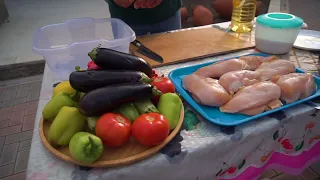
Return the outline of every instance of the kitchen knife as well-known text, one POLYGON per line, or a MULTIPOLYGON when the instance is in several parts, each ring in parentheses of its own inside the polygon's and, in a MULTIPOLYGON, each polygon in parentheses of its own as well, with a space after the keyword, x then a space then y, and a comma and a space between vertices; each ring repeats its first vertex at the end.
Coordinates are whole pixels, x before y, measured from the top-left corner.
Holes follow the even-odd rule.
POLYGON ((163 63, 163 58, 159 55, 154 52, 145 46, 140 42, 137 40, 135 40, 131 43, 138 48, 137 52, 147 57, 160 63, 163 63))

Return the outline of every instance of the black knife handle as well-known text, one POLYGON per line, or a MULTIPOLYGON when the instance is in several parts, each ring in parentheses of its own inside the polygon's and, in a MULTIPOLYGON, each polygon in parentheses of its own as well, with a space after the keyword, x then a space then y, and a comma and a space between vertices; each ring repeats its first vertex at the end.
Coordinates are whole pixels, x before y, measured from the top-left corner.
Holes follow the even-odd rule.
POLYGON ((135 46, 139 47, 143 46, 142 43, 137 40, 135 40, 132 42, 135 46))

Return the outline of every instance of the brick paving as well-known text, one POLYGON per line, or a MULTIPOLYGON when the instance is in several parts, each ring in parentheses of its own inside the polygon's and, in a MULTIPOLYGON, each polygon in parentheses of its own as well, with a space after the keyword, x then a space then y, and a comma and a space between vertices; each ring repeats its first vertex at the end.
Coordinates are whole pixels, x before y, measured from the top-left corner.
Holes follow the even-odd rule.
POLYGON ((33 132, 35 119, 38 106, 38 102, 42 80, 42 76, 36 76, 34 77, 8 81, 6 82, 0 82, 0 180, 24 180, 26 175, 26 169, 27 167, 33 132))

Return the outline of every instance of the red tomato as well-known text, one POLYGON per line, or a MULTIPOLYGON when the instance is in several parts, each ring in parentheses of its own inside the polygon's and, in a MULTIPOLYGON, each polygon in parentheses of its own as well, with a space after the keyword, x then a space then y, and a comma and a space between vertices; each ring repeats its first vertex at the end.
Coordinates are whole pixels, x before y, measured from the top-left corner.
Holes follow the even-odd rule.
MULTIPOLYGON (((150 84, 154 86, 163 93, 169 93, 169 92, 173 93, 175 92, 175 88, 173 84, 169 78, 167 77, 156 77, 150 84)), ((155 96, 153 99, 153 103, 156 104, 158 103, 160 96, 155 96)))
POLYGON ((156 113, 149 113, 147 114, 143 114, 138 117, 134 122, 132 126, 132 134, 135 139, 141 144, 147 146, 154 146, 162 143, 169 134, 170 130, 169 122, 168 121, 163 115, 156 113))
POLYGON ((131 125, 129 120, 123 116, 119 114, 111 113, 106 113, 99 118, 97 122, 95 131, 97 136, 101 138, 104 144, 110 147, 118 147, 124 144, 129 140, 131 132, 131 125))

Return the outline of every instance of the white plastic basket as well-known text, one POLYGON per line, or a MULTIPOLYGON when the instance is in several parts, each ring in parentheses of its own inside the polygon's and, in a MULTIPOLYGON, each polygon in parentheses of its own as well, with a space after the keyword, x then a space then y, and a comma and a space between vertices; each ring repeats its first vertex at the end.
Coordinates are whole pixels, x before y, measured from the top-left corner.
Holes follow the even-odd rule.
POLYGON ((121 52, 128 53, 130 44, 136 37, 134 31, 125 23, 122 20, 113 18, 100 19, 88 18, 80 18, 69 20, 63 23, 45 26, 37 30, 35 33, 33 41, 33 51, 43 56, 50 69, 54 72, 56 76, 55 78, 59 80, 68 80, 70 73, 74 71, 75 66, 79 66, 84 69, 87 69, 87 64, 90 60, 88 53, 95 47, 101 44, 101 47, 108 48, 121 52))

